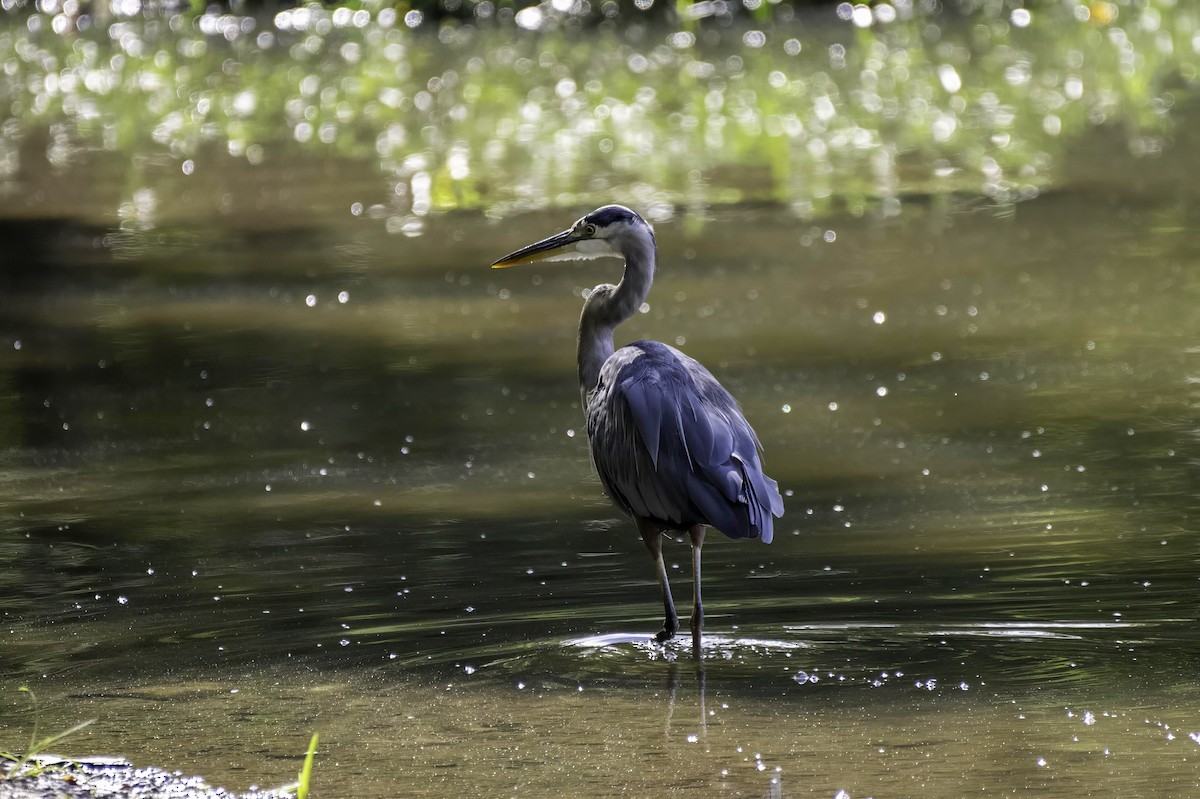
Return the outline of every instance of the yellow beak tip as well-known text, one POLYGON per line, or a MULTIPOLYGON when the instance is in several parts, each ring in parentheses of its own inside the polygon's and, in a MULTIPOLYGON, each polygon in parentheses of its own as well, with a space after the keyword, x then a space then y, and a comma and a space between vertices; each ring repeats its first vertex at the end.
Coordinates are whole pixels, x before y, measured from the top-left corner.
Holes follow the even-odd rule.
POLYGON ((572 230, 566 230, 552 236, 524 247, 505 256, 490 265, 492 269, 506 268, 545 259, 548 254, 574 243, 576 238, 572 230))
POLYGON ((540 260, 544 257, 545 253, 538 252, 520 256, 504 258, 493 263, 490 268, 497 269, 507 268, 529 263, 540 260))

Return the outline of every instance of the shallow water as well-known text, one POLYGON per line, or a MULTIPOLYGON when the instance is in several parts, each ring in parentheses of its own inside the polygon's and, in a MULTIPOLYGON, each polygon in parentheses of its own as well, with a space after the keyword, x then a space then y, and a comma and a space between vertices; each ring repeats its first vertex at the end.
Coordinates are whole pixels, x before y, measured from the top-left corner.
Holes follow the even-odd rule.
MULTIPOLYGON (((99 200, 88 213, 73 205, 62 172, 9 179, 0 244, 8 256, 0 300, 1 563, 0 749, 20 746, 31 719, 17 685, 37 690, 44 731, 98 719, 64 746, 197 773, 236 789, 290 780, 312 730, 322 734, 315 782, 321 796, 498 795, 960 796, 981 793, 1057 796, 1192 796, 1200 786, 1196 512, 1199 302, 1196 107, 1177 89, 1163 155, 1138 152, 1119 124, 1083 128, 1053 158, 1053 179, 1024 200, 901 185, 890 203, 723 202, 717 177, 702 204, 654 206, 662 266, 647 309, 617 335, 667 341, 706 363, 743 403, 788 506, 773 545, 708 539, 705 580, 708 635, 699 664, 685 643, 658 649, 645 637, 661 623, 653 571, 635 531, 604 499, 588 460, 574 377, 574 329, 583 289, 616 277, 614 261, 490 271, 485 264, 614 197, 604 188, 537 213, 502 205, 422 214, 419 230, 397 230, 390 212, 306 216, 257 212, 144 217, 99 200)), ((218 193, 287 196, 296 207, 322 208, 346 178, 377 181, 375 155, 337 161, 307 152, 247 174, 235 155, 211 158, 218 193)), ((70 175, 100 198, 129 191, 103 150, 77 150, 70 175)), ((687 545, 667 545, 678 600, 691 588, 687 545)))

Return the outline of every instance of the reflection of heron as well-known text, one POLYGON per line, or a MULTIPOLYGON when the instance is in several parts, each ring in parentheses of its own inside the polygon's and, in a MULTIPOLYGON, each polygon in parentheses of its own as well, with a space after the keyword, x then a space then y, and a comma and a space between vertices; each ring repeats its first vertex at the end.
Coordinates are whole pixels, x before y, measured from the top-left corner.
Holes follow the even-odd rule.
POLYGON ((618 254, 625 259, 625 273, 619 285, 600 284, 588 295, 581 314, 578 344, 578 370, 593 460, 608 495, 625 512, 633 517, 655 563, 665 609, 665 625, 656 640, 667 641, 679 628, 661 550, 661 535, 668 531, 689 531, 693 554, 694 582, 691 628, 694 647, 698 654, 703 620, 701 597, 701 549, 707 524, 731 537, 773 539, 773 516, 782 516, 783 504, 776 483, 764 474, 759 463, 760 443, 734 399, 701 364, 676 349, 655 341, 637 341, 614 352, 613 331, 641 307, 652 283, 657 255, 653 230, 640 216, 623 206, 609 205, 595 210, 564 231, 515 251, 492 264, 495 269, 541 259, 552 252, 573 245, 584 255, 618 254))
MULTIPOLYGON (((696 667, 699 719, 699 731, 696 735, 697 739, 707 737, 706 690, 706 671, 702 660, 697 659, 696 667)), ((671 730, 679 683, 679 679, 677 663, 671 661, 668 667, 667 693, 668 703, 665 734, 669 740, 671 736, 671 730)))

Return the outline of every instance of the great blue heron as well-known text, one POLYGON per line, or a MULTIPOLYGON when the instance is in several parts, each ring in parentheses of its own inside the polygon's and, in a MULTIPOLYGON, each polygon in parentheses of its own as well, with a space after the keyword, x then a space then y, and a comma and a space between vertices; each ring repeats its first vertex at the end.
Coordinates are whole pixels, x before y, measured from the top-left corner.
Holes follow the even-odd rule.
POLYGON ((501 268, 542 259, 572 245, 585 257, 606 254, 623 256, 626 268, 619 285, 600 284, 587 296, 580 320, 578 343, 578 372, 592 457, 603 486, 614 503, 634 520, 655 563, 665 610, 665 625, 655 638, 662 643, 674 637, 679 625, 662 554, 662 534, 671 531, 688 531, 692 547, 694 579, 691 624, 693 646, 699 651, 703 618, 701 595, 701 552, 707 524, 734 538, 758 538, 769 544, 773 535, 773 517, 783 516, 783 504, 776 482, 764 474, 759 461, 760 443, 732 395, 697 361, 661 342, 638 341, 614 351, 613 330, 641 307, 651 287, 656 263, 656 243, 652 228, 638 214, 620 205, 606 205, 582 217, 568 229, 506 255, 491 266, 501 268))

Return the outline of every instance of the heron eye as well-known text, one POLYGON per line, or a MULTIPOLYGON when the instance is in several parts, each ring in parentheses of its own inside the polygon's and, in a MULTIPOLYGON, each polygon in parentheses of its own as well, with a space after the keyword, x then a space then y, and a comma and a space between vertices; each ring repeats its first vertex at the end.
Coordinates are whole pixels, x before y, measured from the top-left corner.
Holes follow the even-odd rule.
POLYGON ((584 228, 584 233, 589 236, 594 236, 597 231, 596 225, 592 224, 587 224, 584 228))

